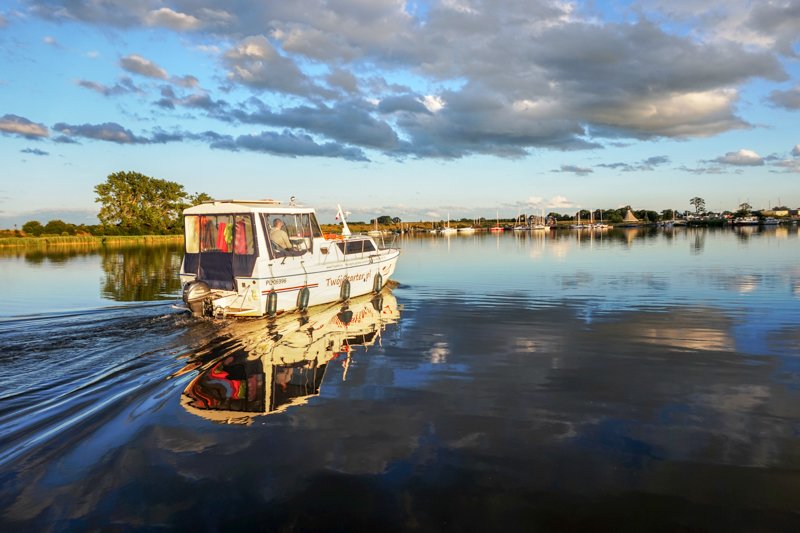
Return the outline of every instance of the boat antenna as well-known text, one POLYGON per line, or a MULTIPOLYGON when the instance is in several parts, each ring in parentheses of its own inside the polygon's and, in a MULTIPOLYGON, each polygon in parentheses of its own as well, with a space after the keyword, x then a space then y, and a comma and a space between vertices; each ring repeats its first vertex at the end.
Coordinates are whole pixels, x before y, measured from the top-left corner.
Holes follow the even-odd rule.
POLYGON ((336 220, 341 220, 343 228, 342 229, 342 235, 348 238, 352 234, 347 224, 346 216, 352 213, 348 212, 344 212, 339 204, 337 204, 338 209, 336 217, 336 220))

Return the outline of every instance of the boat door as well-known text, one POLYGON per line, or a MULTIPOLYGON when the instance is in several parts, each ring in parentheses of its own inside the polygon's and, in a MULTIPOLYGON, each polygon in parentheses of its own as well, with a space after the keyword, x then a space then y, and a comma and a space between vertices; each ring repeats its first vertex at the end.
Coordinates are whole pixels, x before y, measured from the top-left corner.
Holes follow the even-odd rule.
POLYGON ((236 290, 235 278, 252 276, 257 254, 256 243, 253 230, 253 218, 251 214, 213 215, 186 215, 185 220, 185 243, 184 272, 195 273, 198 280, 206 282, 212 289, 236 290))

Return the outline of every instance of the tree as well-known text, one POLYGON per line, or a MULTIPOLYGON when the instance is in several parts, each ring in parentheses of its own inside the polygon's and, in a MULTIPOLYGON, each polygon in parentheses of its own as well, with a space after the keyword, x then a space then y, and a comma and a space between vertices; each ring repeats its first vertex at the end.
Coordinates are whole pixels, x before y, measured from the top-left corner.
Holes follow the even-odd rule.
POLYGON ((196 193, 193 195, 189 195, 188 200, 188 207, 195 206, 201 204, 205 202, 210 202, 214 200, 210 195, 200 192, 202 193, 196 193))
POLYGON ((29 221, 22 225, 22 229, 27 235, 40 236, 44 231, 44 227, 39 221, 33 220, 34 221, 29 221))
POLYGON ((98 217, 104 225, 117 227, 122 233, 132 234, 141 233, 166 233, 180 231, 180 222, 182 211, 186 206, 211 198, 204 193, 197 193, 192 196, 187 195, 182 185, 169 181, 150 177, 137 172, 124 171, 110 174, 104 183, 95 186, 96 197, 95 201, 102 204, 98 217))
POLYGON ((66 223, 63 221, 58 219, 54 219, 49 221, 44 227, 44 233, 52 235, 61 235, 65 234, 74 235, 75 231, 75 225, 66 223))
POLYGON ((701 213, 705 211, 705 199, 698 197, 694 197, 690 199, 690 205, 694 206, 696 215, 701 213))

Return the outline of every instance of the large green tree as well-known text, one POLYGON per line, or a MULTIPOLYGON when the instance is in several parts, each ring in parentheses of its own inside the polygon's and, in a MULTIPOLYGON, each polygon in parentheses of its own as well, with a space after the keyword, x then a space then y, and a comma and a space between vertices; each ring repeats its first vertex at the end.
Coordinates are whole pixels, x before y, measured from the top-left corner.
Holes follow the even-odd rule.
POLYGON ((44 226, 38 221, 35 220, 26 222, 22 227, 22 230, 28 235, 38 236, 44 233, 44 226))
POLYGON ((98 217, 105 226, 115 226, 124 233, 152 233, 156 234, 180 232, 181 213, 184 208, 210 198, 204 192, 189 196, 182 185, 166 180, 149 177, 138 172, 120 171, 109 175, 104 183, 95 186, 96 201, 102 205, 98 217))
POLYGON ((700 197, 694 197, 690 199, 690 205, 694 206, 696 214, 699 214, 705 212, 705 200, 700 197))

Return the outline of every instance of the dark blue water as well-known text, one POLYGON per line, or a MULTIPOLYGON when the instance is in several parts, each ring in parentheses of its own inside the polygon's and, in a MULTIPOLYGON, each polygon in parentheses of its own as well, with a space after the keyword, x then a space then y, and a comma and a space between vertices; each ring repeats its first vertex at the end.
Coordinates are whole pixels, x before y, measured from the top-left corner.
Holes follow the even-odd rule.
POLYGON ((297 317, 233 322, 191 319, 173 309, 180 251, 174 247, 107 249, 0 256, 3 285, 0 304, 0 520, 3 530, 381 530, 679 530, 796 531, 800 526, 800 238, 795 226, 762 231, 621 231, 602 234, 513 235, 406 239, 392 291, 297 317))

